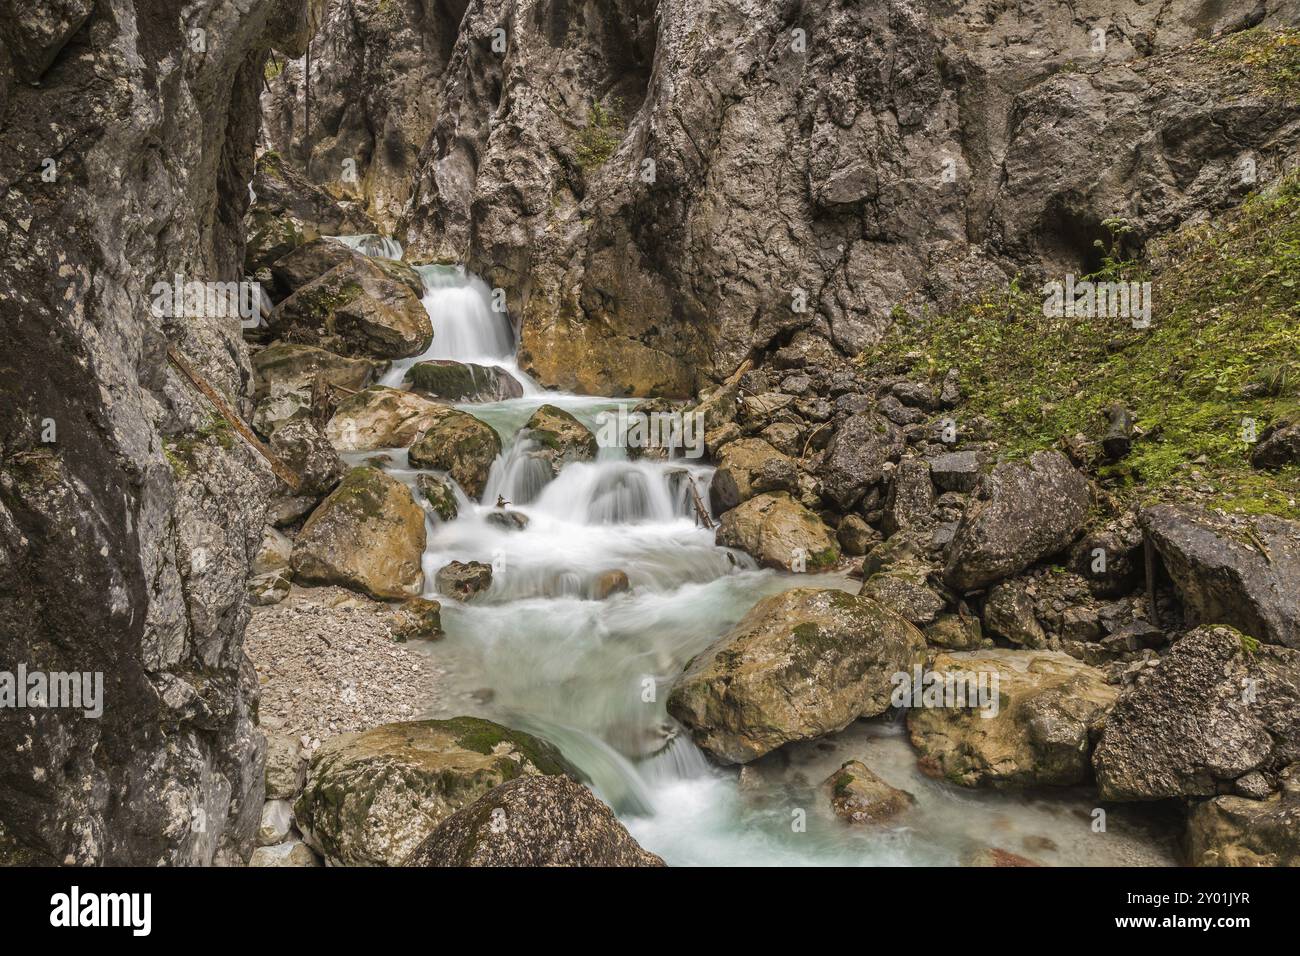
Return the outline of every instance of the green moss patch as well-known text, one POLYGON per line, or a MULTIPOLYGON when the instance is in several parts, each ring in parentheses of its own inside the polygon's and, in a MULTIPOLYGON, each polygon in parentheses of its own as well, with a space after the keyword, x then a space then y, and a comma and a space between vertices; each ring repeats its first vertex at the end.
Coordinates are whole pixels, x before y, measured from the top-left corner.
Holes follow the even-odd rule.
POLYGON ((1026 455, 1081 432, 1098 450, 1112 404, 1122 404, 1134 413, 1138 434, 1130 454, 1116 464, 1097 464, 1102 485, 1117 496, 1179 500, 1189 488, 1228 511, 1300 517, 1300 475, 1294 467, 1278 472, 1259 472, 1250 467, 1251 436, 1277 420, 1295 420, 1300 413, 1300 172, 1295 172, 1214 221, 1185 228, 1151 245, 1148 259, 1134 263, 1117 257, 1125 224, 1110 220, 1114 239, 1094 280, 1151 282, 1151 327, 1136 329, 1128 318, 1045 318, 1043 292, 1015 283, 988 291, 946 315, 924 315, 898 324, 876 349, 859 357, 860 364, 901 365, 937 383, 953 367, 958 369, 964 399, 955 416, 959 423, 978 415, 988 420, 992 437, 1013 456, 1026 455))

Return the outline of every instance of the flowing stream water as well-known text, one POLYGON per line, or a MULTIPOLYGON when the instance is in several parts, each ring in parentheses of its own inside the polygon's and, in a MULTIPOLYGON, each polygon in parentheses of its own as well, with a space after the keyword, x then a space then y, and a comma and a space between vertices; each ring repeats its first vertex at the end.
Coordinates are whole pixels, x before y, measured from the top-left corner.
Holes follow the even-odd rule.
MULTIPOLYGON (((710 645, 764 596, 795 586, 858 588, 843 575, 789 575, 759 569, 748 555, 715 546, 713 532, 697 526, 690 504, 687 475, 706 493, 711 467, 694 461, 630 461, 622 448, 602 448, 596 461, 569 464, 553 480, 515 435, 543 402, 563 407, 594 431, 601 415, 631 401, 544 391, 516 366, 514 330, 482 281, 458 268, 431 266, 420 268, 435 336, 425 355, 395 363, 381 381, 397 388, 413 362, 435 358, 498 366, 523 384, 524 397, 501 402, 458 406, 496 428, 504 443, 480 505, 459 494, 460 514, 445 524, 430 513, 424 562, 427 597, 441 598, 446 638, 423 649, 444 674, 445 690, 429 716, 474 713, 545 736, 587 775, 594 791, 609 803, 639 842, 672 864, 956 864, 982 848, 996 847, 1050 864, 1170 863, 1165 836, 1142 814, 1111 808, 1106 833, 1093 832, 1093 798, 1084 791, 1007 794, 963 790, 921 775, 897 715, 861 721, 831 738, 785 747, 745 771, 714 766, 665 711, 668 692, 687 661, 710 645), (894 827, 850 827, 832 814, 822 781, 849 759, 860 759, 890 783, 914 793, 918 803, 894 827), (489 590, 466 605, 434 593, 434 573, 450 560, 491 562, 495 574, 489 590), (486 520, 500 494, 530 519, 524 530, 507 530, 486 520), (599 601, 592 596, 597 577, 608 571, 625 571, 631 589, 599 601)), ((389 450, 388 472, 412 484, 416 475, 402 449, 389 450)), ((365 237, 353 247, 394 251, 365 237)))

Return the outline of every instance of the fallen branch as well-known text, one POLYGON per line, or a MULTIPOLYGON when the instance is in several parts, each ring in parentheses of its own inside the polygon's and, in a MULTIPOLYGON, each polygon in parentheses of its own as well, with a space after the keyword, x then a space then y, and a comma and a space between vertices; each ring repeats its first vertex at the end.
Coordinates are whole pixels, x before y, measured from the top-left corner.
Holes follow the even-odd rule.
POLYGON ((300 478, 270 450, 229 406, 224 399, 174 347, 168 346, 168 357, 176 367, 209 401, 245 441, 266 460, 274 472, 296 495, 299 491, 301 484, 300 478))
POLYGON ((695 484, 693 476, 688 476, 688 480, 693 501, 696 511, 697 521, 702 522, 705 528, 712 530, 714 527, 714 523, 702 501, 697 488, 695 484))

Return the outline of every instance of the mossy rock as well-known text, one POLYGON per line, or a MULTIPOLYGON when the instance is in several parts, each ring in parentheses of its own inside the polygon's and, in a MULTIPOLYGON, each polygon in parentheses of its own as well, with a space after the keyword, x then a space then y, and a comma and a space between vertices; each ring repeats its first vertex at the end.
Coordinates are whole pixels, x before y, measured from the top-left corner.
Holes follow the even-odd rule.
POLYGON ((504 782, 528 775, 562 774, 578 779, 578 771, 546 740, 480 718, 464 716, 446 720, 427 720, 393 723, 327 740, 313 757, 304 790, 295 805, 295 817, 307 843, 335 865, 398 865, 445 818, 504 782))

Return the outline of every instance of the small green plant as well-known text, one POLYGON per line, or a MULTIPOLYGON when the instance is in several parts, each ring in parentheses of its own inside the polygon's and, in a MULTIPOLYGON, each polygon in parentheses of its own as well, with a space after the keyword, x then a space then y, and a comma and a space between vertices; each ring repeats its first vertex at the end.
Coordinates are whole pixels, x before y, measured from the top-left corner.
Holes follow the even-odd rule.
POLYGON ((597 102, 593 103, 588 113, 586 126, 577 131, 575 153, 581 167, 585 170, 595 169, 604 164, 613 154, 623 137, 625 126, 622 116, 623 104, 618 98, 612 98, 608 108, 597 102))

